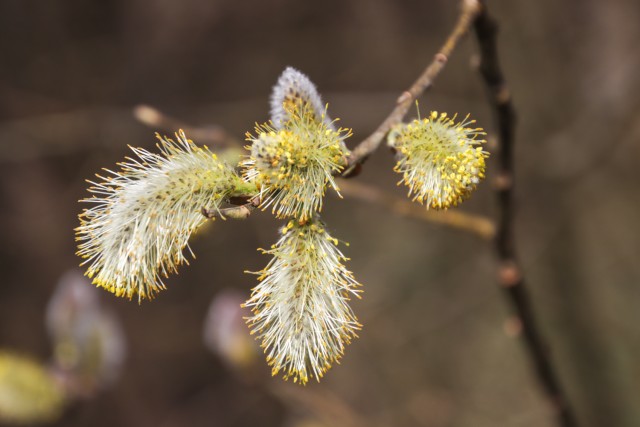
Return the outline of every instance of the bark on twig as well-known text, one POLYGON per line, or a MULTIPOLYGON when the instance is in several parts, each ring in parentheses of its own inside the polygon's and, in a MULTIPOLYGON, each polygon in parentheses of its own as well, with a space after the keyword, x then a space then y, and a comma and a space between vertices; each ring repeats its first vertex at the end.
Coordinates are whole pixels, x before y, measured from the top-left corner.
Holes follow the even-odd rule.
POLYGON ((348 177, 356 175, 359 166, 379 147, 385 136, 393 126, 401 122, 416 99, 432 86, 433 82, 443 69, 448 59, 460 40, 468 31, 481 8, 478 0, 463 0, 459 17, 452 31, 432 61, 409 89, 402 93, 398 99, 395 108, 371 135, 357 145, 352 151, 348 161, 348 166, 343 170, 342 177, 348 177))
POLYGON ((513 151, 515 140, 516 113, 498 60, 497 43, 497 35, 498 27, 494 19, 489 16, 484 3, 482 10, 475 20, 474 27, 480 50, 479 70, 485 83, 491 105, 493 109, 498 132, 496 156, 498 169, 496 183, 498 210, 497 231, 495 238, 495 247, 500 263, 498 275, 501 286, 517 315, 521 328, 521 333, 539 381, 545 393, 555 407, 559 426, 572 427, 577 425, 571 405, 563 389, 544 340, 540 332, 532 307, 516 252, 514 230, 514 205, 513 196, 514 172, 513 151))

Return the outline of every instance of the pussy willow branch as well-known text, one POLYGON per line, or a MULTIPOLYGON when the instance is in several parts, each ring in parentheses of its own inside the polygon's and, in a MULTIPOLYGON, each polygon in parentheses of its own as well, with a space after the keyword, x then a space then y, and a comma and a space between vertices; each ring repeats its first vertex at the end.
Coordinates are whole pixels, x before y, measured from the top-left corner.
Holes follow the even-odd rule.
POLYGON ((358 166, 362 164, 379 146, 392 127, 401 122, 417 98, 429 89, 446 64, 448 59, 460 40, 468 31, 481 8, 478 0, 463 0, 459 17, 452 31, 432 61, 408 90, 402 93, 397 100, 395 108, 391 112, 371 135, 357 145, 352 151, 348 161, 348 166, 344 169, 343 176, 348 177, 356 174, 358 166))
MULTIPOLYGON (((375 187, 368 185, 351 181, 342 180, 340 184, 341 192, 347 196, 367 202, 381 205, 389 209, 396 214, 454 228, 473 233, 481 238, 489 240, 495 236, 495 225, 488 219, 483 217, 452 210, 446 212, 440 211, 430 211, 409 201, 385 192, 375 187)), ((167 115, 152 107, 144 105, 139 105, 133 111, 134 117, 141 122, 153 127, 168 129, 187 128, 190 135, 209 135, 207 139, 212 145, 233 144, 234 140, 228 137, 223 128, 218 126, 205 128, 189 126, 180 120, 167 115)), ((201 211, 206 218, 237 219, 247 219, 259 204, 259 199, 248 197, 237 197, 230 200, 231 207, 214 210, 202 206, 201 211)))
POLYGON ((340 192, 348 197, 383 206, 398 215, 417 219, 469 232, 489 241, 495 237, 495 227, 492 221, 482 216, 465 213, 457 210, 441 211, 427 210, 424 206, 416 204, 406 199, 386 192, 376 187, 351 180, 341 180, 339 184, 340 192))
POLYGON ((490 103, 493 108, 498 132, 498 148, 496 154, 498 169, 496 183, 498 209, 497 232, 495 238, 495 247, 499 260, 499 281, 518 317, 526 347, 530 356, 542 388, 555 407, 559 426, 572 427, 577 425, 570 403, 562 387, 554 365, 547 350, 547 346, 540 332, 534 315, 521 268, 516 254, 514 228, 514 210, 513 193, 514 173, 513 150, 515 138, 516 113, 498 60, 497 43, 497 35, 498 27, 496 21, 490 17, 483 2, 481 11, 475 20, 474 27, 480 50, 479 70, 486 85, 490 103))

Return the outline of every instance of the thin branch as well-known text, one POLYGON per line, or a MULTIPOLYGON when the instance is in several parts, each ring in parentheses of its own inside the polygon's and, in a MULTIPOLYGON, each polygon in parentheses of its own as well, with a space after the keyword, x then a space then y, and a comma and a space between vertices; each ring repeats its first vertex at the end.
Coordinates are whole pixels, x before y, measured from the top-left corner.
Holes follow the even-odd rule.
POLYGON ((452 31, 432 61, 408 90, 402 93, 396 102, 395 108, 371 135, 357 145, 352 151, 348 160, 348 164, 342 175, 346 177, 355 175, 359 166, 376 150, 392 127, 401 122, 417 98, 432 86, 433 82, 447 63, 448 59, 460 40, 468 31, 481 8, 478 0, 462 0, 460 15, 452 31))
POLYGON ((167 115, 153 107, 146 105, 138 105, 133 110, 133 114, 136 119, 148 126, 173 132, 179 129, 183 129, 187 135, 201 143, 219 146, 241 146, 241 144, 226 132, 222 127, 215 125, 204 127, 193 126, 173 117, 167 115))
POLYGON ((209 209, 204 206, 201 210, 202 215, 208 219, 219 218, 226 220, 227 218, 234 219, 247 219, 251 214, 260 204, 260 195, 250 194, 252 195, 238 196, 231 197, 228 201, 232 206, 226 208, 216 209, 209 209))
POLYGON ((248 218, 255 207, 252 203, 247 203, 247 204, 214 210, 205 208, 202 208, 201 211, 202 215, 206 217, 207 219, 220 218, 225 221, 227 218, 234 219, 244 219, 248 218))
POLYGON ((513 150, 515 139, 516 113, 498 60, 497 43, 498 25, 489 15, 483 3, 482 11, 475 20, 474 27, 480 50, 479 70, 486 85, 490 103, 493 108, 498 131, 496 159, 498 164, 496 184, 498 210, 497 233, 495 237, 495 246, 500 263, 499 270, 499 281, 516 313, 521 332, 542 388, 557 410, 558 425, 565 427, 573 427, 577 425, 570 403, 562 387, 555 368, 547 350, 547 346, 540 332, 525 284, 522 270, 518 261, 515 246, 513 189, 514 173, 513 150))
POLYGON ((423 206, 414 203, 404 198, 387 193, 373 186, 354 181, 341 180, 339 184, 341 193, 347 196, 364 201, 369 203, 378 204, 401 216, 413 218, 470 232, 485 240, 492 240, 495 236, 495 227, 492 221, 482 216, 462 212, 457 210, 441 211, 428 210, 423 206))

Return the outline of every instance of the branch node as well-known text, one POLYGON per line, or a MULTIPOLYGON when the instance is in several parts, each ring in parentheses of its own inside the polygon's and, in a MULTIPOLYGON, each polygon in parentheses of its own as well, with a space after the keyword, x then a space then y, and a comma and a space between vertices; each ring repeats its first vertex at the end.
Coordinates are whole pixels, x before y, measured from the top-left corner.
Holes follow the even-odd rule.
POLYGON ((494 151, 498 149, 499 147, 497 138, 493 134, 489 134, 487 138, 487 147, 490 151, 494 151))
POLYGON ((511 96, 509 90, 504 84, 496 89, 495 96, 496 101, 498 105, 504 105, 508 104, 511 100, 511 96))
POLYGON ((342 175, 340 176, 343 178, 352 178, 357 176, 361 173, 362 169, 362 164, 360 163, 354 163, 352 166, 345 169, 342 175))
POLYGON ((435 61, 436 61, 443 64, 447 62, 448 61, 448 57, 443 53, 439 52, 434 57, 435 61))
POLYGON ((469 61, 469 65, 471 69, 475 70, 479 70, 481 65, 481 56, 478 54, 473 54, 470 59, 469 61))
POLYGON ((463 0, 463 9, 466 9, 471 10, 476 13, 481 9, 481 5, 480 1, 476 0, 463 0))
POLYGON ((412 94, 408 91, 404 91, 398 98, 396 102, 397 104, 401 104, 411 99, 412 98, 412 94))
POLYGON ((504 321, 503 328, 505 335, 511 338, 515 338, 520 336, 523 330, 523 326, 522 321, 520 317, 514 315, 504 321))
POLYGON ((503 191, 511 189, 513 184, 513 180, 512 176, 509 172, 505 171, 501 171, 495 178, 494 183, 495 188, 499 191, 503 191))
POLYGON ((205 218, 209 219, 213 218, 214 215, 206 208, 204 207, 202 207, 200 212, 205 218))
POLYGON ((208 219, 220 218, 225 221, 227 218, 234 219, 245 219, 249 217, 254 207, 253 203, 248 203, 244 205, 237 206, 216 210, 210 210, 206 208, 202 208, 201 213, 208 219))
POLYGON ((518 285, 522 280, 522 275, 520 270, 518 266, 512 261, 505 261, 499 268, 498 273, 499 281, 502 286, 506 288, 510 288, 518 285))

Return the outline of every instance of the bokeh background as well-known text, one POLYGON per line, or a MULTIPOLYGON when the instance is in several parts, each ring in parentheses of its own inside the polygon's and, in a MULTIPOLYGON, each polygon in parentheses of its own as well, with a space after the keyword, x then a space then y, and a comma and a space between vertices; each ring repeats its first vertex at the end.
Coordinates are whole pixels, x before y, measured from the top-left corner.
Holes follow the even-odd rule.
MULTIPOLYGON (((220 125, 240 139, 257 122, 267 121, 269 91, 285 65, 295 66, 310 76, 330 105, 330 114, 355 131, 351 146, 371 132, 431 58, 455 21, 457 1, 350 0, 346 1, 117 0, 85 1, 0 0, 0 346, 47 360, 52 354, 45 327, 45 308, 61 275, 78 264, 73 232, 87 185, 84 180, 128 155, 127 144, 153 149, 155 130, 136 121, 131 110, 143 102, 195 126, 220 125)), ((126 335, 128 355, 119 380, 108 390, 71 406, 53 426, 381 426, 538 427, 555 425, 551 409, 540 391, 521 342, 504 331, 510 309, 496 283, 492 246, 466 233, 392 215, 385 207, 330 196, 323 215, 334 235, 348 242, 349 266, 364 287, 364 298, 353 306, 364 328, 341 362, 320 383, 301 388, 272 377, 261 356, 248 370, 233 369, 202 342, 203 329, 210 301, 231 289, 246 299, 256 279, 242 271, 261 269, 269 259, 255 251, 276 241, 278 221, 259 213, 244 221, 216 221, 192 243, 198 258, 167 282, 168 287, 156 300, 140 305, 100 292, 103 303, 118 315, 126 335)), ((560 375, 583 426, 640 426, 640 191, 640 43, 640 3, 634 0, 539 0, 493 0, 488 5, 501 24, 500 43, 502 61, 520 119, 517 136, 517 240, 533 303, 560 375)), ((435 86, 421 101, 421 108, 472 114, 490 133, 493 128, 481 81, 470 65, 477 46, 469 37, 454 54, 435 86)), ((400 195, 391 155, 383 149, 367 163, 359 179, 400 195)), ((490 216, 495 214, 490 182, 490 177, 461 209, 490 216)))

